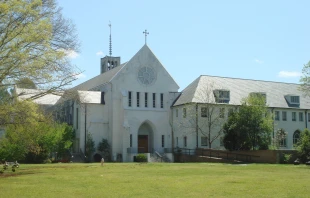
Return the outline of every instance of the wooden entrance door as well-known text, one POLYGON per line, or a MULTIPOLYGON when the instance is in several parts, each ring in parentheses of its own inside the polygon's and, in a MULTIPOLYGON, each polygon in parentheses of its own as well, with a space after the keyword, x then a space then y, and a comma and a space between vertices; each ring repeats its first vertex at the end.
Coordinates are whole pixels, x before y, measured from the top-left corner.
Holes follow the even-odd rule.
POLYGON ((148 135, 138 135, 138 153, 148 153, 148 135))

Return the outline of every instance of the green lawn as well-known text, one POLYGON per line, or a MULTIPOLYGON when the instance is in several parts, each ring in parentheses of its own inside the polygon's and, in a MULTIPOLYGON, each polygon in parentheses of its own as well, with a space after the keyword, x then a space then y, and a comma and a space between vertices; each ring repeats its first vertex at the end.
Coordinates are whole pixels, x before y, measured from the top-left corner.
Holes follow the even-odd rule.
POLYGON ((310 167, 303 165, 296 166, 292 165, 278 165, 260 164, 238 165, 207 163, 150 163, 146 164, 132 163, 105 163, 102 168, 99 163, 93 163, 89 164, 57 164, 35 165, 23 165, 14 173, 8 171, 0 176, 0 197, 57 197, 61 198, 70 197, 310 197, 310 167))

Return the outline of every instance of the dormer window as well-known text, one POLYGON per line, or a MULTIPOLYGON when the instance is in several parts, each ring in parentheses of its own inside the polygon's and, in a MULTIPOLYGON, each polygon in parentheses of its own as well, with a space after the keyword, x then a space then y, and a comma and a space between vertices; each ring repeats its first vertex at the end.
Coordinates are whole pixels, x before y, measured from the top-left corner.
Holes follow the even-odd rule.
POLYGON ((299 104, 300 103, 299 100, 299 96, 290 96, 291 102, 293 104, 299 104))
POLYGON ((286 95, 285 98, 287 102, 289 107, 299 107, 300 103, 300 96, 294 95, 286 95))
POLYGON ((216 102, 219 103, 229 103, 230 99, 230 91, 228 90, 214 90, 214 94, 216 102))

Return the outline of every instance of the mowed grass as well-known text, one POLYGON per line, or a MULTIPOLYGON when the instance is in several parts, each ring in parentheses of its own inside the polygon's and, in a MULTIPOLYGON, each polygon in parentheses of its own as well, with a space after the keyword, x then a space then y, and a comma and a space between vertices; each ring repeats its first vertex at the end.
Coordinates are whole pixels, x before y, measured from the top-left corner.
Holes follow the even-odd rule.
POLYGON ((99 163, 83 164, 56 164, 30 165, 22 164, 20 168, 14 173, 10 172, 0 175, 0 197, 58 197, 62 198, 69 197, 310 197, 310 167, 303 165, 296 166, 292 165, 281 165, 259 164, 238 165, 207 163, 106 163, 101 167, 99 163))

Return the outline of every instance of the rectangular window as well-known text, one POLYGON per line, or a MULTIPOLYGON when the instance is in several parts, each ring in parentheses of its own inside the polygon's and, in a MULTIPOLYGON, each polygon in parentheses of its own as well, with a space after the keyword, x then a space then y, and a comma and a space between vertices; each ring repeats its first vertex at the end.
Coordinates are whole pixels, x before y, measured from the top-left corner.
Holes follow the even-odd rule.
POLYGON ((207 108, 205 107, 201 107, 201 117, 207 117, 207 108))
POLYGON ((220 112, 219 116, 220 118, 224 118, 225 110, 225 108, 220 108, 220 112))
POLYGON ((156 93, 153 93, 153 108, 157 107, 156 106, 156 93))
POLYGON ((128 106, 131 107, 132 105, 132 93, 130 90, 128 93, 128 106))
POLYGON ((176 145, 178 148, 178 137, 176 137, 176 145))
POLYGON ((285 121, 287 120, 287 112, 286 111, 282 111, 282 120, 285 121))
POLYGON ((186 108, 183 108, 183 118, 186 118, 186 108))
POLYGON ((284 139, 279 140, 279 146, 282 147, 286 147, 287 145, 286 141, 286 137, 282 138, 284 139))
POLYGON ((291 103, 294 103, 299 104, 299 96, 291 96, 291 103))
POLYGON ((160 104, 161 108, 165 108, 163 106, 163 93, 161 93, 160 96, 160 104))
POLYGON ((308 113, 308 122, 310 122, 310 113, 308 113))
POLYGON ((78 130, 79 120, 78 122, 79 116, 78 107, 77 109, 76 107, 76 127, 78 130))
POLYGON ((296 112, 292 112, 292 121, 296 121, 296 112))
POLYGON ((176 109, 176 117, 178 117, 178 109, 176 109))
POLYGON ((280 120, 280 115, 279 111, 275 111, 275 120, 278 121, 280 120))
POLYGON ((303 119, 303 112, 299 112, 299 121, 301 121, 302 123, 303 119))
POLYGON ((162 147, 164 147, 165 143, 165 139, 163 134, 162 136, 162 147))
POLYGON ((132 134, 130 134, 130 147, 132 147, 132 134))
POLYGON ((148 107, 148 93, 145 93, 145 107, 148 107))
POLYGON ((201 137, 201 146, 208 146, 208 138, 206 137, 201 137))
POLYGON ((184 136, 183 143, 184 147, 187 147, 187 138, 188 137, 184 136))
POLYGON ((137 107, 141 106, 140 105, 140 99, 139 101, 140 97, 140 92, 137 92, 137 107))

